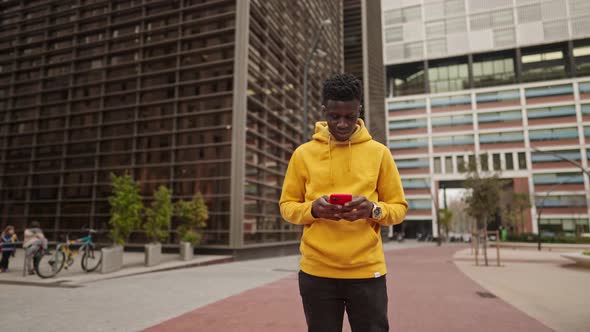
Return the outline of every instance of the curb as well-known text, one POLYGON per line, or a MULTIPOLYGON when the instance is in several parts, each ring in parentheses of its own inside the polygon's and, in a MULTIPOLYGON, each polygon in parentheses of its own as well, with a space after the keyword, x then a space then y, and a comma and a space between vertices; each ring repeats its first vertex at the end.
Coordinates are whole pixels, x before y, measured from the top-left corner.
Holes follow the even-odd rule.
MULTIPOLYGON (((80 280, 81 281, 64 280, 60 280, 53 282, 18 281, 10 280, 0 280, 0 285, 32 286, 36 287, 55 288, 76 288, 85 287, 82 285, 103 281, 147 274, 161 272, 184 269, 217 264, 229 263, 234 261, 234 257, 221 257, 223 258, 214 259, 207 261, 196 262, 184 265, 169 267, 154 268, 154 269, 146 271, 141 271, 114 276, 109 276, 107 273, 104 278, 96 279, 88 281, 80 280)), ((43 278, 38 280, 44 280, 43 278)))

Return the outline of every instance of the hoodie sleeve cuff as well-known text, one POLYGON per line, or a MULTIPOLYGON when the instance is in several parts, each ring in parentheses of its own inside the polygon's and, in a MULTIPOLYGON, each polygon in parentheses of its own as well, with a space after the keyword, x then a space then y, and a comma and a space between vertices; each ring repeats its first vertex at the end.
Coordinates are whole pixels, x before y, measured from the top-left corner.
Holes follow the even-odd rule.
POLYGON ((302 224, 309 224, 313 223, 316 219, 312 214, 312 207, 313 201, 309 201, 311 202, 305 202, 304 212, 302 218, 302 224))

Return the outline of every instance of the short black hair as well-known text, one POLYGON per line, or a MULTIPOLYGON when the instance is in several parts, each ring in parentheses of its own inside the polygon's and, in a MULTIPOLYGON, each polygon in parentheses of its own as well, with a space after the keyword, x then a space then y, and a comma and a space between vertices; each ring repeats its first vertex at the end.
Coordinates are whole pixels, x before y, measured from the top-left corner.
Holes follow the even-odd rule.
POLYGON ((351 74, 342 73, 338 74, 335 74, 323 82, 322 103, 326 104, 328 100, 341 101, 359 100, 362 104, 363 91, 362 86, 362 82, 353 75, 351 74))

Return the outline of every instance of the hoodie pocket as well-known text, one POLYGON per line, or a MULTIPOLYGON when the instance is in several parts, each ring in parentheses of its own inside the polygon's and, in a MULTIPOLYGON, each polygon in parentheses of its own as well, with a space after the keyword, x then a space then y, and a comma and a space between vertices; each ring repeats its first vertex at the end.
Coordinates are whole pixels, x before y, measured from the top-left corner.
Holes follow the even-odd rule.
POLYGON ((342 221, 316 220, 304 233, 302 239, 302 255, 307 259, 315 261, 321 264, 337 268, 352 268, 375 263, 379 257, 379 238, 375 231, 366 220, 358 220, 354 222, 342 221))

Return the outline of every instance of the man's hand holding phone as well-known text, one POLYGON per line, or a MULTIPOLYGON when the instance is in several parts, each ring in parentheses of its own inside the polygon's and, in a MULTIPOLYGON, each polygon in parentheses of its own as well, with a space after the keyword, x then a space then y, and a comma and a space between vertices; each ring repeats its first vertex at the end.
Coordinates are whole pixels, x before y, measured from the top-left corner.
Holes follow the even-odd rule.
POLYGON ((350 221, 371 217, 373 207, 373 203, 368 200, 365 196, 356 196, 339 194, 335 194, 330 196, 325 195, 315 200, 312 205, 312 213, 313 217, 334 220, 340 220, 342 219, 350 221))
POLYGON ((365 196, 353 196, 351 201, 344 204, 345 212, 340 214, 340 218, 346 220, 350 221, 354 221, 360 219, 371 218, 373 209, 374 206, 372 202, 368 200, 365 196))
POLYGON ((311 214, 316 218, 320 218, 334 220, 338 220, 342 219, 340 215, 343 213, 348 212, 348 210, 344 205, 340 204, 332 204, 329 195, 324 195, 315 200, 312 204, 312 209, 311 214))

